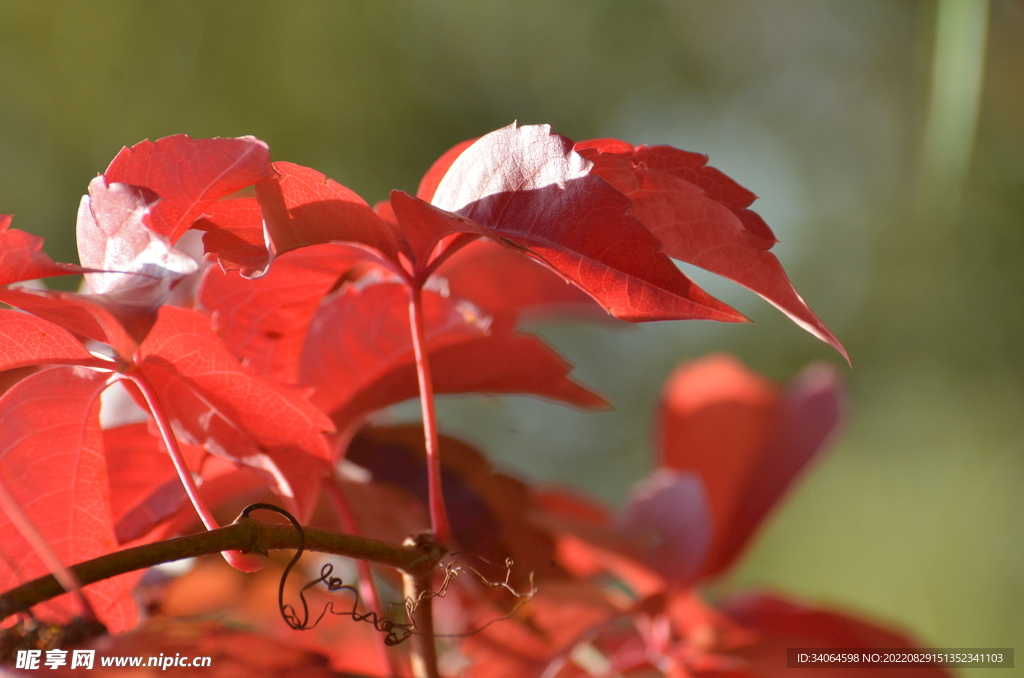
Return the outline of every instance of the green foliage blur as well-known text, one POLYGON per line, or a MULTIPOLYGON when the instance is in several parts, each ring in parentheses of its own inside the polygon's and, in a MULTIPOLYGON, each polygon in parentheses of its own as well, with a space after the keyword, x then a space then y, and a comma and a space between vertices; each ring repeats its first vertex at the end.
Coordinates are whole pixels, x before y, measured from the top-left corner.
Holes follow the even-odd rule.
MULTIPOLYGON (((763 197, 755 205, 782 241, 776 250, 806 300, 845 343, 857 369, 846 372, 853 406, 845 435, 787 502, 726 587, 769 586, 897 624, 935 647, 1024 647, 1024 312, 1024 4, 1019 0, 866 0, 566 1, 302 0, 292 2, 177 0, 63 2, 10 0, 0 3, 0 212, 16 214, 13 226, 48 237, 47 251, 57 260, 75 260, 74 223, 79 196, 122 146, 183 131, 195 137, 254 135, 268 142, 274 158, 312 166, 375 202, 394 188, 414 190, 421 174, 449 145, 511 123, 547 123, 570 138, 617 137, 636 143, 666 143, 711 155, 711 163, 763 197)), ((615 412, 587 415, 523 399, 459 398, 443 403, 442 425, 480 445, 500 464, 534 480, 571 482, 616 502, 648 468, 650 417, 662 381, 674 364, 718 349, 733 352, 753 368, 784 381, 811 360, 842 361, 760 299, 731 284, 695 277, 757 322, 749 326, 675 323, 623 328, 564 325, 538 328, 578 367, 576 375, 614 400, 615 412)))

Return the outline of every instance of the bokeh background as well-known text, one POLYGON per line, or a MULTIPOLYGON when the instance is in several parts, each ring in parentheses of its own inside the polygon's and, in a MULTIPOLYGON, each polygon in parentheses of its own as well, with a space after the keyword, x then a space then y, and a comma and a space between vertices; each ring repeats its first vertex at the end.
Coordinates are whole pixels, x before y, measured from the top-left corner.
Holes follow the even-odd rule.
POLYGON ((757 322, 746 326, 686 322, 624 327, 565 325, 538 328, 577 366, 576 376, 615 401, 613 413, 584 414, 525 399, 462 398, 445 401, 441 415, 445 428, 477 443, 501 465, 528 479, 569 482, 616 502, 649 467, 649 423, 661 382, 676 363, 718 350, 731 351, 756 370, 784 381, 812 360, 828 360, 846 371, 852 411, 843 438, 789 498, 725 588, 765 585, 912 629, 929 646, 1024 647, 1024 248, 1024 5, 1020 0, 731 0, 701 1, 523 0, 302 0, 297 2, 177 0, 63 2, 8 0, 0 4, 0 212, 16 214, 14 226, 45 236, 54 259, 75 261, 74 222, 79 196, 122 146, 183 131, 197 137, 253 134, 269 143, 274 157, 315 167, 374 202, 394 188, 413 190, 430 162, 454 143, 511 123, 546 123, 573 139, 608 136, 708 153, 715 165, 761 196, 756 207, 782 240, 776 250, 803 296, 849 348, 856 371, 753 294, 707 275, 698 280, 757 322))

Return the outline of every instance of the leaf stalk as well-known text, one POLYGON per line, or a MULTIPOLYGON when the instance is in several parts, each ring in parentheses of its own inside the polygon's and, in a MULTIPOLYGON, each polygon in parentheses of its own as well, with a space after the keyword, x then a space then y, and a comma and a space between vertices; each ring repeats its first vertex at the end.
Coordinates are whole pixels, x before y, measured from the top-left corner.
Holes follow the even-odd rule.
MULTIPOLYGON (((161 436, 188 497, 208 530, 217 530, 220 526, 203 500, 190 470, 187 466, 175 435, 154 388, 142 372, 137 369, 124 376, 140 389, 153 416, 161 436)), ((226 551, 221 554, 232 567, 244 572, 253 572, 262 568, 266 561, 261 558, 251 556, 235 551, 226 551)))
POLYGON ((438 543, 448 545, 451 540, 451 531, 443 495, 440 454, 434 397, 430 368, 426 350, 426 346, 421 287, 413 285, 410 289, 409 318, 418 380, 426 450, 428 481, 428 504, 432 530, 438 543))

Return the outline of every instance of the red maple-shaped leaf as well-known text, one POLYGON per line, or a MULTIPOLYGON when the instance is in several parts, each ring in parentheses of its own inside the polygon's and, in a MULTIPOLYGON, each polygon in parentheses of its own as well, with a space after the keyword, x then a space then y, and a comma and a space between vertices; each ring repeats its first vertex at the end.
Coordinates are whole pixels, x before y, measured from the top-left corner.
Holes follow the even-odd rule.
POLYGON ((166 176, 173 161, 189 168, 177 170, 185 176, 217 167, 234 177, 234 163, 255 163, 230 186, 255 184, 259 199, 245 198, 217 203, 227 189, 198 190, 209 178, 169 194, 192 211, 176 222, 176 232, 199 219, 196 227, 207 231, 206 250, 216 254, 225 270, 238 269, 248 276, 264 273, 273 257, 292 250, 330 242, 345 242, 365 250, 366 259, 387 266, 417 287, 453 253, 481 235, 537 260, 592 297, 614 316, 631 321, 680 318, 744 321, 741 315, 703 292, 676 268, 668 256, 692 263, 740 282, 765 297, 805 328, 843 352, 842 346, 798 297, 774 256, 767 252, 775 240, 768 226, 747 208, 755 196, 706 164, 706 157, 666 147, 634 147, 611 139, 574 144, 543 126, 510 126, 453 148, 429 169, 415 198, 397 190, 388 205, 374 211, 357 195, 313 170, 288 163, 275 162, 269 174, 254 150, 257 140, 192 140, 180 135, 122 152, 105 176, 149 187, 167 201, 166 176), (159 164, 150 158, 161 158, 160 181, 125 169, 159 164))
POLYGON ((756 213, 747 209, 756 196, 716 169, 706 166, 707 157, 666 146, 636 147, 611 138, 577 143, 575 149, 594 164, 593 173, 605 180, 633 202, 631 214, 641 221, 662 244, 667 255, 736 281, 760 295, 781 310, 796 323, 850 359, 839 341, 809 308, 793 287, 777 258, 768 251, 776 242, 773 232, 756 213))
MULTIPOLYGON (((256 185, 262 217, 267 229, 267 255, 324 242, 348 242, 367 248, 367 257, 384 264, 421 286, 434 268, 459 248, 481 235, 510 246, 544 263, 589 294, 615 316, 630 320, 697 318, 740 321, 742 316, 697 288, 660 250, 663 244, 629 213, 632 201, 591 172, 592 164, 573 151, 571 141, 551 133, 546 126, 517 127, 513 125, 482 137, 459 153, 452 151, 429 171, 420 195, 431 195, 431 203, 395 190, 384 220, 349 190, 304 167, 275 162, 278 178, 256 185)), ((250 203, 248 207, 233 206, 199 225, 210 234, 206 241, 229 266, 259 263, 255 240, 256 214, 250 203)), ((261 272, 256 265, 245 273, 261 272)))
POLYGON ((253 137, 195 139, 183 134, 161 138, 155 142, 143 141, 129 148, 123 148, 103 174, 108 182, 120 182, 149 189, 161 198, 146 218, 146 226, 168 238, 173 245, 207 209, 218 200, 246 187, 273 176, 267 144, 253 137))
POLYGON ((12 215, 0 214, 0 286, 21 281, 84 272, 80 267, 69 264, 58 264, 42 251, 43 239, 18 229, 11 229, 12 215))
POLYGON ((758 526, 802 470, 827 444, 841 419, 843 408, 842 386, 834 370, 821 364, 809 367, 784 390, 725 355, 715 355, 677 368, 665 385, 658 427, 658 462, 664 467, 698 474, 706 488, 714 537, 700 576, 716 575, 733 564, 758 526))
MULTIPOLYGON (((65 567, 108 553, 118 548, 111 525, 107 471, 99 425, 99 395, 106 383, 105 374, 73 367, 53 367, 26 377, 0 398, 0 481, 65 567)), ((50 572, 5 514, 0 514, 0 589, 5 590, 50 572)), ((108 579, 83 589, 101 621, 114 633, 134 626, 138 613, 128 591, 137 576, 108 579)), ((36 607, 38 615, 63 621, 78 610, 66 596, 36 607)))

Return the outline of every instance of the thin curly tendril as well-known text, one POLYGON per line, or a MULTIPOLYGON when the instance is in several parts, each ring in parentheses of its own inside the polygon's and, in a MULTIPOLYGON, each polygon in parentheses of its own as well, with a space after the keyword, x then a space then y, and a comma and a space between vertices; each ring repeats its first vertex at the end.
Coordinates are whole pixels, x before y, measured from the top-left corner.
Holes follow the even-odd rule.
MULTIPOLYGON (((509 583, 514 563, 512 558, 506 558, 504 579, 492 580, 474 567, 463 561, 453 560, 444 564, 444 579, 436 591, 424 591, 414 599, 408 597, 400 603, 389 603, 383 616, 372 610, 362 614, 358 610, 360 596, 357 588, 332 575, 335 567, 329 562, 321 567, 320 576, 299 589, 301 616, 293 605, 284 603, 284 592, 287 578, 304 551, 305 543, 304 530, 296 518, 286 510, 271 504, 257 503, 246 507, 239 516, 246 519, 253 510, 270 510, 286 518, 298 532, 298 548, 282 573, 278 593, 278 606, 283 619, 290 628, 297 630, 310 630, 316 627, 327 614, 350 617, 357 622, 371 623, 377 631, 385 634, 384 644, 391 646, 400 644, 414 634, 419 635, 412 620, 419 605, 427 598, 445 598, 452 580, 462 574, 469 574, 493 590, 506 591, 520 601, 508 615, 494 619, 474 630, 456 634, 435 634, 436 637, 466 637, 480 632, 497 622, 509 619, 537 594, 533 572, 528 573, 529 590, 521 593, 509 583), (333 601, 328 601, 319 616, 310 624, 309 608, 304 592, 322 583, 332 592, 346 591, 353 595, 352 609, 336 609, 333 601), (391 611, 403 606, 408 622, 395 621, 391 611)), ((471 557, 490 565, 486 559, 466 553, 451 554, 471 557)))

